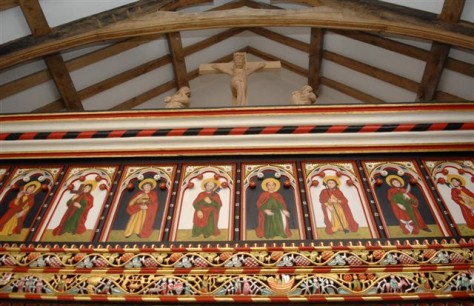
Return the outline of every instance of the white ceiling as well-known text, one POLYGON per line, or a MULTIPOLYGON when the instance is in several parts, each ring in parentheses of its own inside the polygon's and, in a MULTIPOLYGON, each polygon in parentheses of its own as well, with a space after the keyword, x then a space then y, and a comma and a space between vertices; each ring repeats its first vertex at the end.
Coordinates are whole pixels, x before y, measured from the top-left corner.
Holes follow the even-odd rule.
MULTIPOLYGON (((417 82, 421 80, 425 62, 332 33, 325 35, 324 48, 337 53, 405 77, 417 82)), ((75 88, 79 90, 105 79, 168 53, 168 45, 166 39, 159 39, 122 53, 71 73, 75 88)), ((244 32, 218 44, 187 57, 186 62, 188 71, 195 69, 202 63, 207 63, 247 46, 252 47, 303 67, 308 67, 308 54, 296 50, 249 32, 244 32)), ((249 78, 249 106, 290 105, 291 92, 306 84, 306 78, 283 69, 279 72, 258 72, 249 78)), ((415 93, 324 60, 322 68, 322 75, 360 90, 388 102, 415 102, 415 93)), ((172 79, 173 70, 170 64, 143 75, 83 101, 85 110, 106 110, 172 79)), ((52 27, 132 2, 125 0, 39 0, 49 24, 52 27)), ((229 87, 229 77, 225 75, 205 75, 191 81, 190 85, 192 94, 191 107, 223 107, 230 106, 231 97, 229 87)), ((45 83, 8 97, 0 101, 0 113, 30 112, 59 98, 53 81, 45 83)), ((20 9, 17 7, 0 12, 0 44, 31 34, 20 9)), ((458 73, 444 70, 439 89, 467 100, 474 101, 474 79, 458 73)), ((0 84, 4 84, 38 70, 44 69, 45 65, 42 60, 29 63, 0 73, 0 84)), ((386 0, 386 1, 436 13, 441 11, 444 0, 386 0)), ((340 104, 361 102, 323 85, 318 104, 340 104)), ((183 45, 188 46, 226 29, 181 32, 183 45)), ((271 30, 299 40, 308 43, 310 30, 306 28, 271 28, 271 30)), ((164 107, 164 97, 173 94, 174 90, 149 100, 135 109, 155 109, 164 107)), ((449 56, 474 64, 474 52, 465 50, 452 50, 449 56)), ((92 51, 103 46, 95 46, 63 53, 63 58, 67 60, 92 51)), ((474 23, 474 0, 467 0, 462 19, 474 23)), ((404 38, 392 37, 399 41, 429 50, 430 43, 404 38)), ((214 1, 214 5, 202 5, 186 9, 186 11, 202 11, 231 1, 214 1)), ((291 6, 272 2, 272 4, 288 8, 298 8, 297 4, 291 6)), ((250 55, 248 60, 261 60, 250 55)), ((272 1, 258 1, 268 3, 272 1)))

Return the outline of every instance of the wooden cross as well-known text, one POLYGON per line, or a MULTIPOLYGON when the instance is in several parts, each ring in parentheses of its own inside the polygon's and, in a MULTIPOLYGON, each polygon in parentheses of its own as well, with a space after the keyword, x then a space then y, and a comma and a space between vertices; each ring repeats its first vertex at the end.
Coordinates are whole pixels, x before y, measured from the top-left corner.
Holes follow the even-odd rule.
POLYGON ((233 98, 232 103, 233 106, 244 106, 248 105, 247 92, 247 77, 251 74, 258 71, 267 71, 281 68, 281 64, 280 61, 254 62, 246 62, 246 52, 237 52, 233 54, 233 62, 227 63, 201 64, 199 68, 199 74, 224 73, 231 76, 231 85, 230 83, 233 98))

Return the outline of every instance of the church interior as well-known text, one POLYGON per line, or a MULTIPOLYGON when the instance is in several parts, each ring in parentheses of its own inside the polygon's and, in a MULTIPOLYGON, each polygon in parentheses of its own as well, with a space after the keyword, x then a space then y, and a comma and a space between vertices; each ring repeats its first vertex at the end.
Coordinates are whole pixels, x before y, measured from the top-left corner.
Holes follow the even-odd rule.
POLYGON ((465 305, 474 297, 474 0, 190 0, 109 0, 105 1, 5 0, 0 5, 0 302, 29 304, 233 304, 434 305, 465 305))

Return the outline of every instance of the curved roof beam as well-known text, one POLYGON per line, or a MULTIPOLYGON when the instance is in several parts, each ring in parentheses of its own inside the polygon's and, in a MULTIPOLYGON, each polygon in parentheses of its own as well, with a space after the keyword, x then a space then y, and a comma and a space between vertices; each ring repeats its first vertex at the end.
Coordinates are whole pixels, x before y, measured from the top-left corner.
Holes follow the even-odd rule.
POLYGON ((240 9, 194 13, 188 13, 161 11, 139 17, 127 19, 103 28, 75 35, 62 37, 54 34, 46 37, 42 40, 38 40, 36 44, 4 54, 0 59, 0 69, 41 56, 96 42, 162 33, 211 28, 246 27, 291 26, 303 26, 336 29, 371 31, 396 34, 436 41, 469 49, 474 49, 474 29, 459 25, 454 25, 438 20, 404 15, 396 11, 389 10, 378 2, 368 4, 364 1, 354 3, 343 0, 330 1, 318 0, 319 5, 311 8, 298 10, 240 9))

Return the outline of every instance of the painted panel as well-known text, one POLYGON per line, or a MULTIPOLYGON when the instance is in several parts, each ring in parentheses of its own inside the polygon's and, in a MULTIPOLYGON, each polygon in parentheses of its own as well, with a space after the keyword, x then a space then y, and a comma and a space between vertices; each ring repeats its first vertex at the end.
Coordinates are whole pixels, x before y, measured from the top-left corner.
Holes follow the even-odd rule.
POLYGON ((43 204, 45 203, 49 195, 49 192, 53 187, 61 172, 62 167, 21 167, 14 169, 8 181, 6 181, 0 193, 0 241, 24 241, 31 230, 43 204))
POLYGON ((163 229, 168 211, 170 202, 171 192, 175 175, 176 167, 169 165, 140 165, 138 166, 126 166, 117 188, 114 199, 100 237, 100 241, 107 242, 152 242, 161 241, 163 237, 163 229))
POLYGON ((313 239, 370 239, 379 237, 371 213, 361 180, 355 162, 331 162, 327 163, 305 162, 303 164, 305 186, 309 204, 309 209, 312 221, 312 227, 313 239))
POLYGON ((183 165, 179 187, 177 205, 173 218, 172 231, 170 238, 171 241, 231 241, 233 237, 234 222, 235 170, 235 164, 218 164, 208 165, 189 164, 183 165))
POLYGON ((242 169, 242 209, 241 236, 243 240, 265 240, 269 241, 280 240, 301 240, 305 239, 303 216, 296 169, 295 163, 281 163, 279 164, 243 164, 242 169))
POLYGON ((118 167, 114 166, 104 166, 84 167, 72 166, 68 170, 48 210, 33 239, 35 241, 74 242, 91 242, 96 229, 114 180, 115 175, 118 167))
POLYGON ((374 193, 379 212, 382 218, 387 236, 391 238, 428 237, 441 237, 450 235, 447 225, 443 218, 441 213, 430 193, 426 183, 423 179, 419 169, 414 161, 372 161, 362 162, 369 178, 371 190, 374 193))
POLYGON ((453 220, 454 224, 461 236, 474 236, 474 164, 473 160, 465 159, 467 160, 424 160, 424 165, 429 172, 430 176, 440 195, 442 200, 445 204, 447 211, 453 220))

